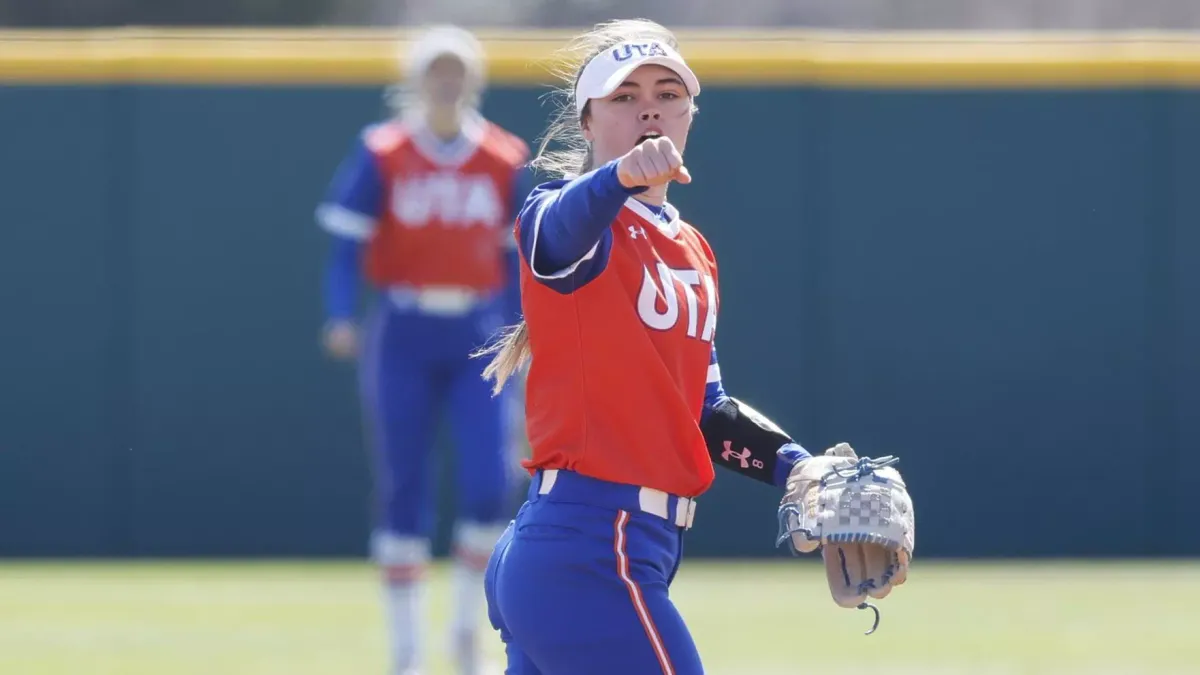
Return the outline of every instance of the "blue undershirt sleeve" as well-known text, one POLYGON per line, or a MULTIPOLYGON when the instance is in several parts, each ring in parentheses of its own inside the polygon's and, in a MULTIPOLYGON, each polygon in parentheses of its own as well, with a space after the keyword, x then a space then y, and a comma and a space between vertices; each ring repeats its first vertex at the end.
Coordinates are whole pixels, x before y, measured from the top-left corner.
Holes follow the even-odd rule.
POLYGON ((645 188, 626 188, 620 184, 616 174, 617 159, 570 181, 537 188, 525 203, 521 212, 520 250, 537 279, 561 292, 568 293, 594 279, 606 266, 611 243, 611 225, 629 196, 642 192, 645 188))
POLYGON ((360 267, 362 243, 356 238, 333 235, 328 254, 323 286, 325 315, 327 320, 352 320, 356 313, 356 308, 360 290, 360 267))
POLYGON ((383 180, 376 157, 364 141, 366 130, 356 138, 349 151, 339 164, 316 213, 317 221, 331 236, 322 283, 324 312, 327 320, 352 320, 355 316, 361 281, 360 267, 363 243, 370 238, 382 209, 384 190, 383 180))

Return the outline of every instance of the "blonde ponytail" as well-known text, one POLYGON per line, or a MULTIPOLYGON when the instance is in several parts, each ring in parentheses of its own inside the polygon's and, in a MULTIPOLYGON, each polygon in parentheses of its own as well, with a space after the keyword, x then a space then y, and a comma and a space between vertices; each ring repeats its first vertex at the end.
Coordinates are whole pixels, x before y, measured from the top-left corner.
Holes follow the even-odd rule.
POLYGON ((493 395, 499 395, 508 380, 516 373, 528 364, 531 354, 527 323, 523 320, 502 330, 499 338, 492 344, 472 354, 472 357, 482 357, 490 354, 494 356, 485 368, 482 375, 485 381, 494 379, 493 395))

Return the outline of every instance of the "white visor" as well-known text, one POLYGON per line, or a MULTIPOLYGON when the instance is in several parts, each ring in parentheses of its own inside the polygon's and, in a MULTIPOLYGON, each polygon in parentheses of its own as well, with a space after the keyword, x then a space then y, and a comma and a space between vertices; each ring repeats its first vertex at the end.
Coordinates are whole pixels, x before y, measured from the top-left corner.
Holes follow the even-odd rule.
POLYGON ((464 29, 453 26, 436 26, 424 32, 408 49, 406 55, 408 77, 414 81, 421 79, 434 60, 443 55, 449 55, 457 58, 463 63, 469 75, 477 80, 482 80, 484 55, 482 46, 472 33, 464 29))
POLYGON ((666 67, 675 72, 683 82, 689 94, 694 97, 700 93, 699 81, 680 54, 667 44, 659 41, 647 40, 622 42, 609 49, 598 54, 589 61, 581 73, 575 89, 577 113, 581 113, 589 100, 606 97, 622 84, 635 69, 643 65, 654 64, 666 67))

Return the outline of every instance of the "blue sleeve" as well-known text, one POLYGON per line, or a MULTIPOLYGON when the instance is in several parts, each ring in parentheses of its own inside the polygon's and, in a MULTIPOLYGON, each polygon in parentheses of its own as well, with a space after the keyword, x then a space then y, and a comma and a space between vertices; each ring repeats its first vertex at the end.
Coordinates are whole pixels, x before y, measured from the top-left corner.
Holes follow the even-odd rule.
POLYGON ((369 237, 382 210, 384 201, 384 187, 382 175, 376 157, 366 145, 364 137, 361 133, 337 168, 317 211, 317 219, 321 226, 332 234, 362 240, 369 237))
POLYGON ((606 266, 611 245, 610 226, 630 195, 643 192, 645 188, 626 188, 620 184, 616 174, 617 159, 603 166, 568 182, 557 181, 536 188, 524 204, 521 213, 520 249, 536 278, 560 292, 568 293, 594 279, 606 266))
POLYGON ((777 453, 779 460, 775 466, 774 479, 774 484, 780 488, 786 488, 787 479, 791 471, 797 463, 804 459, 810 458, 811 454, 800 445, 794 443, 790 443, 783 446, 777 453))
POLYGON ((334 235, 327 260, 323 288, 326 320, 351 320, 355 316, 360 282, 361 242, 353 238, 334 235))
POLYGON ((706 383, 705 400, 702 415, 702 419, 719 403, 727 397, 722 384, 716 347, 714 342, 712 348, 706 383))
POLYGON ((375 156, 365 144, 365 132, 356 138, 349 151, 338 166, 317 211, 317 222, 332 235, 326 262, 322 287, 324 311, 327 320, 351 320, 355 316, 361 281, 361 268, 362 242, 369 238, 383 205, 384 188, 381 173, 375 156))
MULTIPOLYGON (((705 400, 701 416, 701 422, 705 419, 712 409, 728 397, 723 387, 718 360, 717 351, 714 343, 712 348, 705 393, 705 400)), ((778 461, 775 465, 773 479, 776 486, 782 488, 786 487, 787 478, 796 463, 811 456, 803 447, 795 443, 789 443, 782 446, 777 452, 778 461)))

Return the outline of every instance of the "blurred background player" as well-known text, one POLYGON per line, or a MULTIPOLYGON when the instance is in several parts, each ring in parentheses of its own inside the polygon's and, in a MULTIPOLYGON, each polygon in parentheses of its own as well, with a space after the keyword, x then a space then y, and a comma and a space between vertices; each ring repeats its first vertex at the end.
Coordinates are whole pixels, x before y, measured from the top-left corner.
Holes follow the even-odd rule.
POLYGON ((407 82, 394 96, 395 118, 365 127, 337 170, 327 195, 317 210, 319 224, 333 236, 325 280, 325 348, 335 359, 359 358, 360 389, 374 461, 376 512, 371 555, 382 569, 393 673, 416 673, 422 661, 423 579, 430 557, 435 507, 431 455, 439 412, 448 411, 456 449, 458 509, 454 535, 454 604, 452 609, 451 648, 459 673, 478 673, 477 628, 481 618, 483 568, 508 516, 511 479, 509 395, 493 398, 478 363, 468 357, 501 326, 519 317, 518 266, 510 228, 529 188, 526 143, 483 118, 478 108, 485 81, 483 48, 469 32, 455 27, 436 27, 425 31, 407 52, 407 82), (381 293, 361 335, 355 320, 360 270, 381 293))

